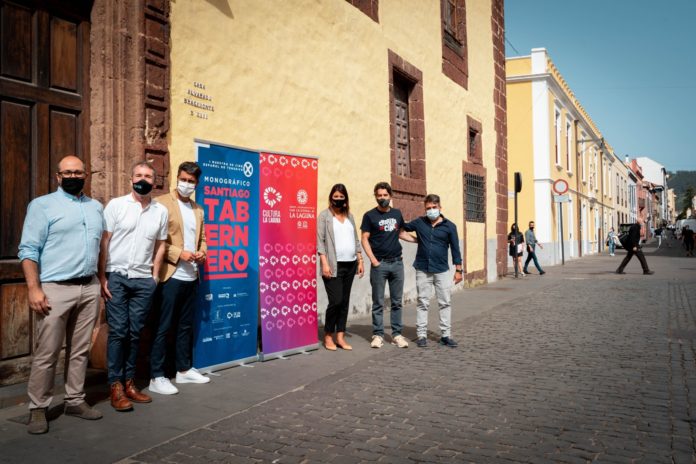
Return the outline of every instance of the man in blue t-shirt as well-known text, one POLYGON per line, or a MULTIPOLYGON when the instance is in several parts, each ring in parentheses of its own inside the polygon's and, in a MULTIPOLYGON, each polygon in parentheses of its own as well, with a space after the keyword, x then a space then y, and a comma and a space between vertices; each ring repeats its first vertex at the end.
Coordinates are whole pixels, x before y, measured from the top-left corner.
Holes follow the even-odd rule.
POLYGON ((400 348, 408 348, 408 342, 402 334, 402 304, 404 277, 404 271, 402 257, 402 247, 399 241, 399 237, 402 232, 404 221, 400 210, 390 207, 392 192, 391 186, 385 182, 375 184, 374 193, 378 206, 364 214, 360 228, 362 232, 361 241, 363 248, 371 263, 370 276, 370 281, 372 288, 372 314, 373 334, 371 344, 371 348, 381 348, 384 343, 384 334, 383 315, 385 286, 389 284, 391 307, 390 317, 392 333, 392 343, 400 348))
POLYGON ((427 334, 428 310, 434 287, 439 306, 439 325, 441 336, 439 344, 455 349, 459 345, 451 336, 451 311, 450 298, 452 282, 459 284, 463 278, 462 259, 456 225, 444 217, 441 212, 440 197, 434 194, 430 194, 425 197, 424 204, 426 214, 406 224, 403 229, 408 232, 416 232, 418 245, 414 266, 416 270, 416 280, 418 297, 416 326, 417 330, 417 346, 423 348, 427 346, 427 334), (450 250, 455 268, 454 277, 452 281, 448 259, 448 250, 450 250))

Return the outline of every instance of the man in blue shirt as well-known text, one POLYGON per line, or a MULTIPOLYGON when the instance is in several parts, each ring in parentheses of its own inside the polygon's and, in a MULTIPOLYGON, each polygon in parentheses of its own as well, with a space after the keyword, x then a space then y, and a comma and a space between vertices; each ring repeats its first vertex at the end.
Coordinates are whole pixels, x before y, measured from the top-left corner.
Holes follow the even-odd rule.
POLYGON ((82 193, 86 176, 84 163, 76 156, 66 156, 59 162, 56 176, 59 186, 56 192, 36 198, 29 204, 19 248, 19 254, 28 289, 29 306, 36 314, 36 342, 28 388, 30 416, 28 433, 39 434, 48 432, 46 412, 52 401, 55 371, 64 338, 66 342, 65 414, 89 420, 100 419, 102 414, 85 403, 84 381, 88 362, 88 354, 92 332, 98 313, 100 286, 96 277, 100 240, 103 229, 102 204, 82 193))
POLYGON ((424 201, 426 215, 418 218, 406 224, 403 229, 408 232, 416 232, 418 245, 414 266, 416 270, 416 279, 418 296, 416 329, 418 338, 416 343, 418 347, 427 347, 427 337, 428 308, 434 287, 439 306, 439 322, 441 334, 439 344, 453 348, 458 346, 457 342, 451 337, 451 308, 450 301, 452 281, 449 276, 448 249, 451 250, 452 260, 455 266, 454 284, 460 283, 463 278, 462 262, 456 225, 444 217, 441 213, 440 196, 433 194, 428 194, 424 201))
POLYGON ((529 274, 528 269, 529 264, 532 260, 540 275, 544 275, 545 271, 541 267, 538 261, 535 251, 537 245, 543 250, 543 245, 537 241, 534 230, 535 229, 535 225, 534 221, 529 221, 529 229, 525 233, 525 239, 527 246, 527 258, 524 264, 523 271, 524 274, 529 274))

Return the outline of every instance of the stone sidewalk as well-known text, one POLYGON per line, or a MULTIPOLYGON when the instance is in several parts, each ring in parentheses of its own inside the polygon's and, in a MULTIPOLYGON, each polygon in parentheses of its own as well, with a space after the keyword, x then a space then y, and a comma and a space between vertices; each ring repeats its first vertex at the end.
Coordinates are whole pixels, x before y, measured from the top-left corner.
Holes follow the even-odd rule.
MULTIPOLYGON (((275 462, 279 463, 324 462, 694 462, 696 383, 694 341, 696 337, 696 259, 680 257, 678 249, 645 249, 655 276, 642 276, 638 262, 629 263, 626 276, 612 274, 622 257, 593 256, 548 269, 546 275, 504 280, 454 295, 454 336, 461 344, 457 350, 438 346, 432 333, 429 348, 400 350, 389 345, 380 350, 368 349, 369 320, 355 321, 350 327, 354 353, 324 351, 222 371, 208 386, 186 386, 174 397, 156 397, 152 404, 139 406, 132 414, 117 414, 103 401, 99 406, 106 418, 92 423, 62 416, 51 422, 49 435, 29 436, 17 418, 26 412, 18 407, 0 412, 0 462, 31 462, 49 458, 63 462, 275 462)), ((408 306, 405 335, 413 339, 414 307, 408 306)), ((434 311, 430 328, 436 328, 434 311)))

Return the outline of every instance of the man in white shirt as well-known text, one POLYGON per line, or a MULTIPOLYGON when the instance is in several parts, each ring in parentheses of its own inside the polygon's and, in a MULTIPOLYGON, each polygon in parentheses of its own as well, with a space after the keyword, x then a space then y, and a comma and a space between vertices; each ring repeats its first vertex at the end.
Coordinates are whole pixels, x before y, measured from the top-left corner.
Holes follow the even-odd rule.
POLYGON ((165 374, 166 344, 167 334, 171 327, 175 332, 175 353, 176 383, 208 383, 211 379, 199 373, 192 365, 193 322, 199 274, 199 267, 205 262, 207 251, 203 208, 191 199, 201 175, 201 168, 194 162, 184 162, 178 168, 176 188, 169 193, 159 196, 155 200, 167 208, 169 220, 168 234, 165 244, 164 261, 159 273, 160 282, 156 299, 159 312, 159 322, 155 334, 150 357, 151 375, 149 391, 160 394, 171 395, 179 392, 165 374))
POLYGON ((106 313, 109 330, 107 348, 108 380, 111 387, 111 405, 118 411, 132 411, 132 402, 147 403, 151 401, 150 397, 140 392, 134 384, 135 369, 140 337, 157 285, 157 279, 164 255, 164 241, 167 236, 168 210, 151 199, 150 193, 154 185, 155 171, 148 162, 139 162, 132 167, 132 192, 109 202, 104 211, 104 232, 102 236, 99 275, 103 295, 106 300, 106 313))

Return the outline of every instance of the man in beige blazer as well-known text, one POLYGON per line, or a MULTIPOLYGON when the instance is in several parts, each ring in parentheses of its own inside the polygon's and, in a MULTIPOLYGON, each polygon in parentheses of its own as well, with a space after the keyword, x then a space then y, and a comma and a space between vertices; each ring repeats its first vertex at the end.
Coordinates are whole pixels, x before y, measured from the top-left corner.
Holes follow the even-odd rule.
POLYGON ((184 162, 178 168, 176 188, 167 194, 157 197, 156 201, 166 207, 169 213, 168 234, 165 244, 165 259, 158 276, 160 281, 158 290, 159 314, 159 322, 154 339, 151 354, 151 380, 149 388, 151 392, 169 395, 178 393, 178 390, 165 375, 166 337, 170 328, 174 329, 176 337, 175 348, 176 383, 208 383, 211 379, 199 373, 192 365, 192 353, 193 320, 199 279, 199 267, 203 265, 206 258, 207 248, 204 227, 204 209, 190 198, 194 191, 201 175, 201 168, 195 162, 184 162), (176 327, 171 326, 176 321, 176 327))

